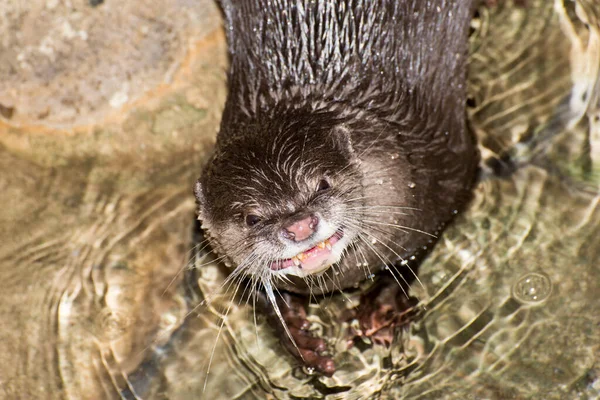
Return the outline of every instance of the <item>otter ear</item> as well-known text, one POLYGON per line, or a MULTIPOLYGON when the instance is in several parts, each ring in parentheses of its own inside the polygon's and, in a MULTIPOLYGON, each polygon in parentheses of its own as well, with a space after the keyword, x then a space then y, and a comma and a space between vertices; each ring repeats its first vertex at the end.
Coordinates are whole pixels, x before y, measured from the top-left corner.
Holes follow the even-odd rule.
POLYGON ((336 125, 332 131, 332 136, 334 144, 337 148, 343 152, 354 153, 351 137, 350 130, 347 126, 343 125, 336 125))
POLYGON ((204 222, 206 219, 206 214, 205 210, 206 204, 205 194, 200 179, 195 183, 194 189, 194 193, 196 200, 197 206, 197 211, 198 219, 204 222))
POLYGON ((205 217, 204 212, 204 208, 206 205, 206 199, 204 196, 204 191, 202 188, 202 183, 200 183, 200 179, 199 178, 194 186, 194 196, 196 196, 196 204, 198 204, 198 210, 197 214, 200 219, 204 219, 205 217))
POLYGON ((197 180, 194 187, 194 193, 196 200, 196 201, 200 208, 202 208, 203 207, 205 203, 205 199, 202 186, 200 180, 197 180))

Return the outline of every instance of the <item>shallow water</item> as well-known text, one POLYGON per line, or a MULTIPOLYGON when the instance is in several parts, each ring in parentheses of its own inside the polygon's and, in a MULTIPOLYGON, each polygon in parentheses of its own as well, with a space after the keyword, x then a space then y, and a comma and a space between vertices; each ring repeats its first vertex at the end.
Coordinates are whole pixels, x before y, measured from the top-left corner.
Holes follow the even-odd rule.
POLYGON ((331 379, 311 374, 289 358, 262 317, 254 314, 251 305, 232 300, 232 291, 211 298, 210 306, 200 302, 220 287, 226 271, 202 252, 194 251, 194 201, 190 190, 215 131, 223 98, 224 43, 220 34, 195 50, 206 59, 182 74, 171 92, 131 110, 119 128, 104 122, 85 134, 54 136, 4 124, 0 133, 0 318, 0 398, 250 399, 255 398, 410 399, 600 399, 600 83, 600 2, 527 1, 526 7, 502 6, 481 10, 473 25, 469 78, 469 120, 482 150, 483 172, 470 208, 450 227, 422 266, 410 292, 420 300, 418 318, 398 334, 391 348, 365 342, 349 347, 339 315, 354 304, 358 292, 328 297, 310 306, 315 332, 327 338, 339 370, 331 379), (187 78, 189 87, 177 86, 187 78))

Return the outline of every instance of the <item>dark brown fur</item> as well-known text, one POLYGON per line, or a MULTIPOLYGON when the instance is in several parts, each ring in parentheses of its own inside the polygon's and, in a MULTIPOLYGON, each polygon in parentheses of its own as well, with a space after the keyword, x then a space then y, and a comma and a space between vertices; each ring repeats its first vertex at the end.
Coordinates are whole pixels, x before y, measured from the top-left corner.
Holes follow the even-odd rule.
POLYGON ((196 188, 201 223, 214 250, 236 269, 234 276, 248 275, 261 285, 278 287, 300 293, 319 293, 353 286, 371 274, 431 247, 445 226, 468 199, 474 179, 478 157, 465 121, 467 35, 472 2, 441 0, 336 0, 222 0, 231 62, 228 83, 229 93, 213 157, 203 171, 196 188), (355 235, 338 264, 319 277, 279 279, 270 272, 268 263, 287 250, 277 235, 281 227, 296 216, 314 212, 355 235), (322 192, 315 190, 323 176, 331 182, 331 189, 322 192), (249 213, 261 219, 255 226, 248 226, 244 219, 249 213))

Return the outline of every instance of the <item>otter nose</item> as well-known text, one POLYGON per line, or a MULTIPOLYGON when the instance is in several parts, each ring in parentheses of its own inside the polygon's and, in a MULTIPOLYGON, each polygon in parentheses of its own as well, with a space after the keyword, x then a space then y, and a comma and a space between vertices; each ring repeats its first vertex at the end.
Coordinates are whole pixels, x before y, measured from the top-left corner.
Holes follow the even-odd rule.
POLYGON ((282 235, 287 239, 298 242, 304 240, 308 238, 316 231, 319 221, 318 217, 312 215, 296 221, 287 226, 282 229, 282 235))

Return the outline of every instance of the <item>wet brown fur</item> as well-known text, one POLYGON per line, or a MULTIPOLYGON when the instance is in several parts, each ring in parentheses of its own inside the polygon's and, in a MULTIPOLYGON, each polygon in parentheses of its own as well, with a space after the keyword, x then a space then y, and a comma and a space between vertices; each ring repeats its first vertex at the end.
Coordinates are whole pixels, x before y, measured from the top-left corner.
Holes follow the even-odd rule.
POLYGON ((201 223, 214 250, 225 257, 227 263, 264 284, 267 280, 275 286, 299 293, 319 293, 353 286, 372 273, 431 248, 444 227, 469 199, 479 157, 465 122, 467 34, 472 5, 470 1, 430 0, 336 0, 222 0, 231 63, 228 79, 229 92, 213 157, 203 170, 196 188, 201 223), (294 277, 290 282, 270 278, 268 264, 282 249, 276 233, 290 218, 316 210, 348 229, 361 233, 338 264, 319 278, 305 280, 294 277), (318 194, 315 189, 323 176, 331 180, 331 190, 318 194), (250 213, 260 216, 262 222, 253 228, 246 225, 243 217, 250 213))

